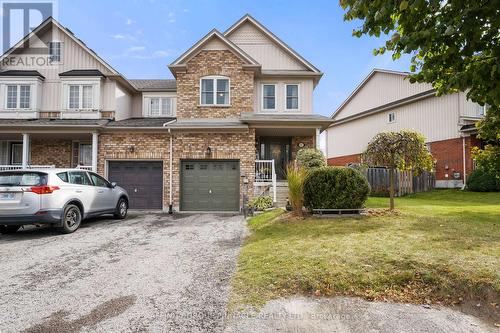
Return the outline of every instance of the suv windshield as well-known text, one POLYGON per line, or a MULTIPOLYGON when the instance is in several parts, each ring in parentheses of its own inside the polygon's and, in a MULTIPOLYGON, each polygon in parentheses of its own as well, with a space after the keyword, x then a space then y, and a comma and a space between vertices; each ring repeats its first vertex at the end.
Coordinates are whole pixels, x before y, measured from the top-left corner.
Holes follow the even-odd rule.
POLYGON ((47 184, 47 174, 35 172, 0 172, 0 186, 38 186, 47 184))

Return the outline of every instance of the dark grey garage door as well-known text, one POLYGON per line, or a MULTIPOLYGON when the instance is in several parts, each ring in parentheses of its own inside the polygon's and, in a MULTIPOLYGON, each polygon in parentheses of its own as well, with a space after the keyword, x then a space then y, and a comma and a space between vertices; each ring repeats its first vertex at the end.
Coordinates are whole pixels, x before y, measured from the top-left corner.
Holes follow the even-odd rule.
POLYGON ((108 164, 108 177, 110 181, 115 182, 129 193, 130 208, 135 209, 162 209, 163 183, 163 163, 155 161, 110 161, 108 164))
POLYGON ((239 211, 239 183, 240 173, 238 161, 181 161, 181 196, 180 209, 184 211, 239 211))

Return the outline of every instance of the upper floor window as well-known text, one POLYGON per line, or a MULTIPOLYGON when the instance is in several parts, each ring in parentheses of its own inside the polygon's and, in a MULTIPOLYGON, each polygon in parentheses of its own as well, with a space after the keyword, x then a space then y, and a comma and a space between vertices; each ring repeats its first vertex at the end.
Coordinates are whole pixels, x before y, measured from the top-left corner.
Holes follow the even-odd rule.
POLYGON ((200 100, 200 105, 230 105, 230 83, 228 78, 222 77, 206 77, 201 79, 200 100))
POLYGON ((68 105, 68 109, 89 109, 93 108, 93 85, 77 84, 69 84, 68 105))
POLYGON ((264 84, 262 87, 262 93, 263 99, 262 104, 263 102, 262 109, 265 110, 275 110, 276 108, 276 85, 272 84, 264 84))
POLYGON ((55 62, 60 62, 61 60, 61 42, 50 42, 49 45, 49 55, 50 61, 55 62))
POLYGON ((396 120, 395 114, 396 113, 392 112, 388 114, 388 122, 390 123, 394 123, 396 120))
POLYGON ((29 85, 16 84, 12 85, 10 84, 6 86, 7 90, 6 109, 30 109, 31 105, 31 86, 29 85))
POLYGON ((287 84, 286 87, 286 109, 289 110, 298 110, 299 108, 299 85, 297 84, 287 84))
POLYGON ((174 106, 173 97, 151 97, 145 99, 146 111, 146 116, 153 117, 166 117, 174 115, 174 106))

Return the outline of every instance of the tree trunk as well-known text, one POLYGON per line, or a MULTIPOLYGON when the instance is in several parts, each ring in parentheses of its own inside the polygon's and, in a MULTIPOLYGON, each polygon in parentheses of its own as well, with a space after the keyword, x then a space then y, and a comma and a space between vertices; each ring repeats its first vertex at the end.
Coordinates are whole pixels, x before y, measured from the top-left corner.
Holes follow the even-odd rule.
POLYGON ((390 210, 394 210, 394 198, 395 182, 394 171, 396 171, 392 168, 390 168, 389 171, 389 180, 390 184, 389 188, 390 200, 390 210))

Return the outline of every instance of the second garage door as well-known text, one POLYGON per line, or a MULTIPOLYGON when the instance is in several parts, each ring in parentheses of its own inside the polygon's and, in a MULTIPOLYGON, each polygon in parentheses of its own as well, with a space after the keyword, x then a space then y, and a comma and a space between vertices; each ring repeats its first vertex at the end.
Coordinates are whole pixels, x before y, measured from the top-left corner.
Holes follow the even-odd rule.
POLYGON ((163 209, 163 163, 160 161, 110 161, 108 164, 108 177, 111 182, 115 182, 122 187, 128 192, 130 209, 163 209))
POLYGON ((239 183, 240 173, 238 161, 197 161, 181 161, 181 192, 180 209, 184 211, 239 211, 239 183))

